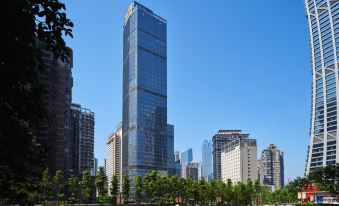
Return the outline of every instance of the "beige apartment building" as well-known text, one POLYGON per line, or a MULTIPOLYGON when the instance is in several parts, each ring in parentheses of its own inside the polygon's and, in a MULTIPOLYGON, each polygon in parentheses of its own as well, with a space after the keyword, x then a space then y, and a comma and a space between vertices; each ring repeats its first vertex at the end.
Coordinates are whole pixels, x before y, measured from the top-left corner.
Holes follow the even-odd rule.
POLYGON ((253 181, 258 180, 257 163, 257 144, 255 139, 243 138, 238 138, 225 145, 221 154, 221 177, 222 181, 227 182, 227 179, 231 179, 232 183, 236 184, 239 182, 246 182, 249 178, 253 181))
POLYGON ((109 189, 111 185, 112 176, 116 174, 118 181, 118 185, 119 191, 121 191, 122 175, 122 166, 121 161, 122 163, 122 157, 121 153, 122 149, 122 129, 121 124, 119 124, 116 129, 116 131, 111 134, 108 138, 106 144, 107 151, 106 168, 106 172, 108 183, 108 189, 109 189))

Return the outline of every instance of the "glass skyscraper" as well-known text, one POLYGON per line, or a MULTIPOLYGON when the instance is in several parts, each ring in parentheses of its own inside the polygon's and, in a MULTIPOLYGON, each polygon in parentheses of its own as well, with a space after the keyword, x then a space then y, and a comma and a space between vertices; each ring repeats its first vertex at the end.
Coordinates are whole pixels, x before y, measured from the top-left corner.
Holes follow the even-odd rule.
POLYGON ((193 153, 192 148, 189 149, 181 153, 180 163, 183 165, 187 164, 193 161, 193 153))
POLYGON ((202 176, 206 179, 204 180, 209 181, 212 177, 213 176, 212 171, 212 158, 213 160, 212 153, 212 141, 210 140, 205 140, 203 141, 202 150, 202 162, 201 166, 202 168, 202 176))
POLYGON ((310 137, 310 144, 308 150, 306 165, 306 174, 317 168, 338 162, 338 156, 336 152, 338 145, 338 123, 337 119, 338 113, 338 93, 337 89, 338 85, 338 70, 339 48, 339 2, 330 0, 304 0, 307 15, 310 40, 312 75, 312 101, 311 114, 310 137))
POLYGON ((173 148, 173 145, 168 145, 168 134, 173 136, 173 127, 167 125, 167 24, 166 20, 160 17, 147 8, 137 2, 133 2, 129 7, 124 20, 123 43, 123 110, 122 133, 122 165, 123 173, 129 174, 130 178, 137 175, 143 176, 152 170, 167 174, 168 170, 168 153, 172 156, 174 151, 168 152, 168 148, 173 148))

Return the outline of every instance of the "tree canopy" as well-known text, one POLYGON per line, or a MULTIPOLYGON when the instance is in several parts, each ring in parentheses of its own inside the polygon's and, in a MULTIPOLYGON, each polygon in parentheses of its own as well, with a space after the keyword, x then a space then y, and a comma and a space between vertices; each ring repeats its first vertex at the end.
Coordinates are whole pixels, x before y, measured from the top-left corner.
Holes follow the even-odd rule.
POLYGON ((339 201, 339 164, 335 164, 337 165, 329 165, 325 167, 322 167, 310 173, 308 178, 312 181, 318 183, 320 188, 325 191, 328 191, 332 196, 336 198, 337 201, 339 201))
POLYGON ((40 57, 40 49, 37 44, 37 41, 43 42, 46 46, 57 57, 65 58, 68 54, 65 44, 64 37, 68 36, 72 37, 72 30, 73 24, 67 17, 65 12, 66 6, 57 0, 11 0, 9 1, 1 1, 0 23, 2 30, 0 33, 0 43, 1 47, 0 54, 0 142, 0 199, 8 199, 23 203, 29 196, 38 191, 38 181, 45 167, 45 148, 37 142, 35 131, 43 118, 48 118, 45 109, 42 104, 42 95, 44 90, 41 86, 38 80, 37 73, 39 69, 45 69, 40 57))

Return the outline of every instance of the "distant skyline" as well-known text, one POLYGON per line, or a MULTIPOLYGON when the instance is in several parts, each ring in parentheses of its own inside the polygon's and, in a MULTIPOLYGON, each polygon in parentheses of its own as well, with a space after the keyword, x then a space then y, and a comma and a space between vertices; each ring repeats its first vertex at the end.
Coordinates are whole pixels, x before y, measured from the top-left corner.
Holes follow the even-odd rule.
MULTIPOLYGON (((195 161, 201 161, 201 145, 204 139, 209 139, 220 129, 240 129, 257 139, 258 154, 272 142, 285 153, 285 179, 303 175, 305 167, 307 145, 309 144, 311 73, 308 33, 303 1, 273 1, 269 0, 236 2, 218 0, 197 2, 192 0, 182 1, 178 0, 162 1, 140 0, 139 2, 168 20, 168 67, 168 122, 175 125, 175 149, 182 151, 188 148, 193 148, 195 161)), ((122 120, 122 29, 124 16, 131 1, 114 1, 104 0, 94 5, 91 0, 80 1, 63 1, 66 5, 68 17, 74 22, 74 39, 66 39, 67 45, 73 49, 74 60, 73 75, 74 80, 73 93, 73 102, 80 102, 84 107, 89 108, 95 113, 96 122, 95 129, 95 155, 101 166, 105 157, 105 143, 108 136, 122 120)))

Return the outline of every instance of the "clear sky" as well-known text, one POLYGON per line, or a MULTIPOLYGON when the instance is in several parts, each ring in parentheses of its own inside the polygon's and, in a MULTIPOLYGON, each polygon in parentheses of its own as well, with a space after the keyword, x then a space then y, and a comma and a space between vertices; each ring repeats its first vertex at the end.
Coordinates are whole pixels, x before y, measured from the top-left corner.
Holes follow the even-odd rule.
MULTIPOLYGON (((175 148, 181 150, 193 148, 194 160, 201 161, 202 140, 211 138, 219 129, 240 129, 258 140, 258 158, 262 149, 273 143, 285 152, 285 179, 303 175, 305 166, 306 152, 309 139, 311 76, 307 24, 302 0, 246 0, 242 1, 224 0, 141 0, 137 2, 143 4, 168 21, 168 123, 175 125, 175 148)), ((68 15, 74 23, 74 39, 67 39, 67 43, 74 51, 73 85, 73 101, 95 112, 95 155, 102 166, 106 151, 105 143, 108 136, 122 119, 122 35, 124 14, 132 0, 100 0, 96 1, 84 0, 65 0, 68 15)))

